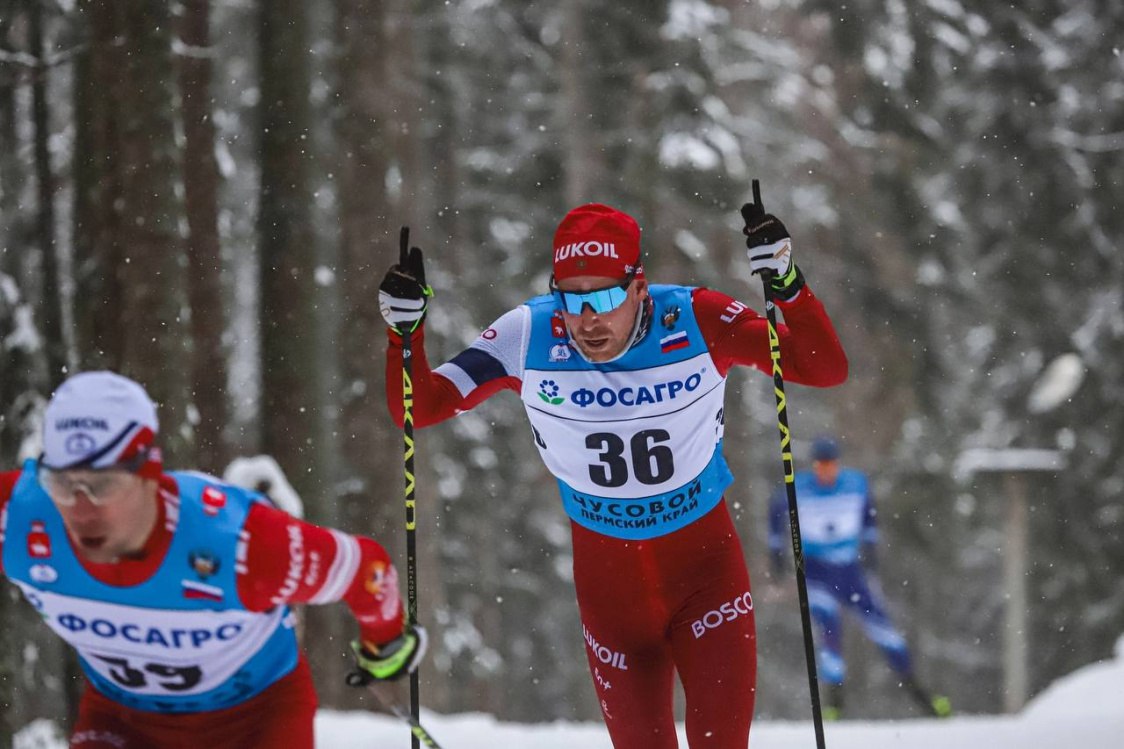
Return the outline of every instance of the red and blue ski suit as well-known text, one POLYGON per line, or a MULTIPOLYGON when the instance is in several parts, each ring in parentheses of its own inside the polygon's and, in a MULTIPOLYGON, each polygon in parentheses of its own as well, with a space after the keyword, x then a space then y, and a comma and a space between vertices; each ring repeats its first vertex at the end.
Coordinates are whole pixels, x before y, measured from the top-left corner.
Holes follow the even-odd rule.
POLYGON ((317 700, 308 664, 297 646, 289 604, 345 601, 358 621, 361 639, 387 643, 402 632, 404 615, 394 568, 384 548, 373 540, 303 522, 272 506, 261 496, 198 473, 168 473, 160 477, 156 526, 139 553, 110 563, 91 563, 77 553, 52 503, 37 483, 35 462, 28 462, 23 471, 0 473, 0 571, 17 584, 51 627, 78 650, 87 681, 69 746, 82 749, 248 749, 255 746, 311 749, 317 700))
MULTIPOLYGON (((733 479, 721 455, 725 377, 735 364, 772 372, 766 320, 738 301, 709 289, 652 285, 649 326, 627 352, 607 363, 589 363, 574 346, 550 296, 533 299, 502 316, 466 350, 433 371, 426 361, 422 328, 412 333, 414 420, 419 427, 436 423, 474 407, 501 390, 516 390, 525 404, 540 455, 557 480, 572 527, 574 577, 588 661, 606 724, 616 749, 673 749, 678 746, 672 713, 673 677, 677 671, 686 695, 686 731, 691 747, 745 749, 752 717, 756 679, 756 649, 752 594, 741 547, 722 495, 733 479)), ((778 303, 788 325, 779 327, 783 372, 791 382, 830 387, 846 379, 847 361, 832 324, 811 290, 805 287, 793 300, 778 303)), ((387 365, 387 402, 398 423, 402 423, 401 338, 391 331, 387 365)))

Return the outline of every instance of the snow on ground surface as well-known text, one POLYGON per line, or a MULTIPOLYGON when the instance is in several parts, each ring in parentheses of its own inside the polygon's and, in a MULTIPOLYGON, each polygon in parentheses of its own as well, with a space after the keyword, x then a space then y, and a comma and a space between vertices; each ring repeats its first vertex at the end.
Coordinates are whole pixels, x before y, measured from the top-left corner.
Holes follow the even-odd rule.
MULTIPOLYGON (((824 732, 827 749, 898 749, 1118 749, 1124 746, 1124 636, 1117 642, 1114 660, 1089 665, 1055 682, 1016 716, 969 715, 942 720, 924 720, 828 723, 824 732)), ((602 724, 561 723, 526 725, 497 722, 492 716, 478 714, 440 715, 422 710, 422 723, 444 749, 613 749, 602 724)), ((369 713, 322 710, 316 720, 317 746, 321 749, 407 749, 410 745, 409 728, 394 718, 369 713)), ((811 722, 760 722, 753 725, 751 749, 807 749, 816 745, 811 722)), ((65 743, 52 737, 53 726, 43 721, 28 726, 17 738, 13 749, 64 749, 65 743)), ((680 746, 686 749, 687 744, 680 725, 680 746)))

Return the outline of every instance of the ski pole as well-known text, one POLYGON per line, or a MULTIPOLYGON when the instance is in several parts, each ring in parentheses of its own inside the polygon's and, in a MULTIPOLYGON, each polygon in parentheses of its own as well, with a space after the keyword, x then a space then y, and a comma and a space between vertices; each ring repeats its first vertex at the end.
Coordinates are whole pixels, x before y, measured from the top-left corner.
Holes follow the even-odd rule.
MULTIPOLYGON (((798 591, 814 727, 818 749, 825 749, 825 742, 808 597, 794 477, 794 468, 791 447, 791 431, 788 424, 786 396, 785 392, 773 289, 771 283, 774 273, 770 270, 763 270, 761 274, 763 283, 769 342, 777 410, 781 452, 798 591)), ((762 206, 759 180, 752 179, 753 203, 762 206)))
MULTIPOLYGON (((417 571, 415 505, 414 444, 412 362, 411 331, 402 333, 403 356, 402 377, 405 492, 407 579, 407 622, 411 625, 418 623, 417 604, 417 571)), ((420 712, 420 689, 419 668, 410 673, 410 722, 412 729, 411 749, 419 749, 421 737, 418 732, 424 733, 419 724, 420 712)), ((400 233, 400 258, 406 258, 409 248, 409 227, 403 226, 400 233)), ((437 746, 434 742, 426 746, 437 746)))
POLYGON ((404 721, 410 726, 412 738, 412 742, 415 747, 421 744, 431 749, 442 749, 436 741, 420 723, 418 719, 409 714, 401 707, 397 705, 391 705, 390 708, 392 714, 404 721))
POLYGON ((398 704, 385 699, 374 683, 369 683, 362 672, 352 672, 347 675, 348 684, 352 686, 365 686, 373 697, 380 708, 408 724, 411 728, 412 740, 415 744, 419 742, 430 749, 441 749, 441 747, 431 735, 421 724, 417 717, 413 716, 398 704))

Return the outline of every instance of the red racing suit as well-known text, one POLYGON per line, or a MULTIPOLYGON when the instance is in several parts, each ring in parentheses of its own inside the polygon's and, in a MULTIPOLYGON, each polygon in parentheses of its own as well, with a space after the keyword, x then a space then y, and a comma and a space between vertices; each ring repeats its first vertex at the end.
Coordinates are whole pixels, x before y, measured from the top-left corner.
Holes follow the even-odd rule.
MULTIPOLYGON (((616 749, 673 749, 678 747, 672 713, 673 677, 678 671, 687 700, 686 730, 691 747, 742 749, 747 745, 756 681, 756 651, 752 596, 742 549, 721 494, 699 508, 700 516, 655 537, 629 538, 596 530, 571 512, 574 577, 589 665, 607 727, 616 749)), ((560 316, 552 324, 555 346, 543 346, 544 333, 534 333, 535 307, 545 304, 541 298, 501 317, 466 350, 434 371, 426 360, 422 327, 412 334, 414 421, 418 427, 434 424, 475 406, 503 389, 521 393, 530 416, 537 399, 557 405, 567 400, 554 379, 535 377, 535 384, 523 381, 533 355, 560 361, 573 357, 560 316)), ((767 321, 740 302, 713 290, 666 287, 665 296, 688 300, 694 317, 689 328, 664 336, 658 325, 682 316, 680 308, 655 309, 646 335, 653 358, 674 350, 691 336, 703 336, 702 356, 712 361, 722 382, 734 364, 772 373, 767 321)), ((818 299, 807 286, 793 300, 778 303, 787 324, 779 327, 783 373, 791 382, 824 387, 841 383, 847 376, 847 360, 831 322, 818 299)), ((583 404, 593 404, 596 399, 632 404, 685 392, 693 381, 651 387, 622 386, 620 366, 588 365, 584 372, 583 404)), ((391 330, 387 364, 387 403, 398 424, 402 424, 402 340, 391 330)), ((606 515, 590 515, 600 521, 614 521, 606 515)), ((536 429, 540 452, 547 448, 536 429)))

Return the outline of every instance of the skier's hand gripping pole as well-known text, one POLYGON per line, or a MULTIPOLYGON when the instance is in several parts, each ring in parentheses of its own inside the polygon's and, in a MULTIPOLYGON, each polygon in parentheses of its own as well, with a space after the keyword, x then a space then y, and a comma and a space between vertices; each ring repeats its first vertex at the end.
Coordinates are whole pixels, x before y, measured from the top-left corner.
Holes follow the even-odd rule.
POLYGON ((409 227, 401 227, 399 262, 391 266, 380 284, 379 291, 380 312, 388 325, 404 337, 415 331, 424 319, 433 290, 426 282, 423 253, 419 247, 409 248, 409 227))
POLYGON ((804 278, 798 266, 794 263, 791 238, 787 228, 778 218, 765 212, 760 194, 759 180, 754 179, 752 184, 754 202, 744 204, 741 209, 744 225, 743 232, 746 236, 747 253, 750 263, 752 274, 759 274, 775 298, 785 301, 793 299, 804 285, 804 278))
POLYGON ((351 645, 356 657, 356 669, 346 678, 349 684, 355 686, 364 686, 373 681, 395 681, 416 670, 427 649, 427 636, 424 628, 415 625, 406 627, 402 634, 390 642, 378 646, 365 642, 353 641, 351 645))
POLYGON ((388 643, 378 646, 356 641, 351 643, 356 659, 356 666, 347 676, 346 681, 349 686, 367 687, 380 708, 406 722, 411 728, 412 743, 435 749, 440 749, 440 745, 420 723, 419 718, 406 710, 394 699, 380 691, 379 687, 402 678, 406 674, 414 674, 427 649, 427 638, 425 630, 421 627, 408 625, 402 635, 388 643))

